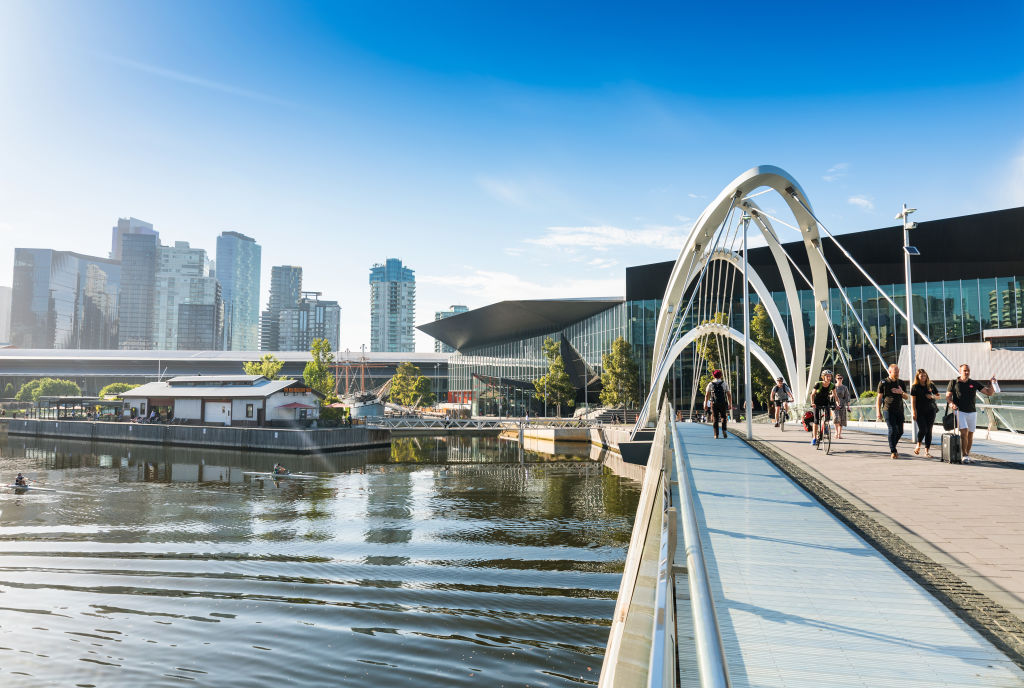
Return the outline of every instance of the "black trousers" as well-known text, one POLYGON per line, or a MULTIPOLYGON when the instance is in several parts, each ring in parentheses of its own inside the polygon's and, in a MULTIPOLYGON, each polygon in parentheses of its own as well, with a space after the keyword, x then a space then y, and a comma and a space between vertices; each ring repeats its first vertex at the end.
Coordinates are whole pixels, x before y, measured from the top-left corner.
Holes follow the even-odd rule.
POLYGON ((718 432, 719 420, 721 422, 722 434, 725 435, 729 411, 727 407, 723 406, 722 407, 714 406, 712 407, 713 415, 713 423, 716 438, 718 436, 719 430, 718 432))
POLYGON ((905 418, 901 407, 900 411, 896 412, 887 410, 883 412, 883 416, 888 427, 888 440, 891 454, 897 452, 896 447, 904 432, 904 426, 905 418))
POLYGON ((936 414, 935 412, 923 413, 919 411, 917 422, 918 427, 917 432, 917 443, 924 443, 926 449, 930 449, 932 441, 932 435, 936 414))

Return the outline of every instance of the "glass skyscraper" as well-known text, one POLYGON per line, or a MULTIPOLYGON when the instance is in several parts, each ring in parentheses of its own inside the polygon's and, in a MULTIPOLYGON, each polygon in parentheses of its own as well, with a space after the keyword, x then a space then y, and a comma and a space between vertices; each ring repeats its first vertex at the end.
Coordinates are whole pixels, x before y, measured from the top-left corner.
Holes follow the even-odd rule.
POLYGON ((266 351, 275 351, 284 350, 280 342, 280 315, 282 310, 296 307, 301 297, 302 287, 302 268, 298 266, 272 266, 271 283, 268 306, 261 316, 260 349, 266 351))
POLYGON ((16 248, 11 299, 11 343, 18 348, 73 349, 111 349, 117 347, 119 326, 118 309, 121 280, 121 265, 118 261, 50 249, 16 248))
POLYGON ((415 302, 416 292, 414 270, 403 266, 402 261, 398 259, 387 259, 385 264, 376 264, 371 269, 369 278, 370 288, 371 352, 413 352, 415 348, 414 336, 415 302))
POLYGON ((221 285, 224 307, 223 350, 254 351, 259 349, 259 303, 261 248, 252 237, 233 231, 225 231, 217 238, 215 275, 221 285))
MULTIPOLYGON (((452 305, 448 311, 439 311, 435 312, 435 321, 454 316, 456 314, 468 312, 468 307, 464 305, 452 305)), ((435 340, 435 353, 452 353, 456 350, 440 340, 435 340)))

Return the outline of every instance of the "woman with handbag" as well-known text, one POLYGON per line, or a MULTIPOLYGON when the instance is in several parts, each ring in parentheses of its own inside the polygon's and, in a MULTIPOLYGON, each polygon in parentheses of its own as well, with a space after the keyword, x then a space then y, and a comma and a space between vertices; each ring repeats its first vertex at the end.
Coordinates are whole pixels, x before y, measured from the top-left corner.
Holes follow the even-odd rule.
POLYGON ((937 413, 937 407, 936 400, 940 398, 937 389, 924 369, 919 369, 910 390, 912 411, 913 417, 917 424, 916 446, 914 450, 914 455, 919 455, 923 441, 925 446, 925 456, 931 458, 930 449, 932 438, 932 433, 937 413))

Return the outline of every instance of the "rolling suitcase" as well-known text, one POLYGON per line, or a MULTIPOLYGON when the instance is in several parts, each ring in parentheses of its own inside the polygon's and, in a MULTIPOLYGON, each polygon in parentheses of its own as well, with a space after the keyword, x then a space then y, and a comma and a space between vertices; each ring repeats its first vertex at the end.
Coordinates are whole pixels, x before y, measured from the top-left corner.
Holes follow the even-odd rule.
POLYGON ((961 437, 958 433, 944 433, 942 437, 941 461, 954 464, 962 464, 961 437))
POLYGON ((941 439, 941 461, 952 464, 962 464, 962 458, 961 436, 957 427, 955 425, 952 432, 944 432, 941 439))

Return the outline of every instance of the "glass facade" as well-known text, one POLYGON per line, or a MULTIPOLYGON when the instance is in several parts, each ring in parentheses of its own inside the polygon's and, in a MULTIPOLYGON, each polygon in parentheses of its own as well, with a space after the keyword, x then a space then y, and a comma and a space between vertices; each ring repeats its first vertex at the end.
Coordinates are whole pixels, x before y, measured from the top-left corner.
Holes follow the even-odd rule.
MULTIPOLYGON (((544 408, 533 397, 531 383, 549 370, 543 351, 544 339, 564 337, 574 352, 600 376, 603 354, 610 353, 612 342, 621 335, 631 343, 639 368, 639 396, 644 399, 650 384, 654 337, 661 300, 627 301, 557 331, 468 350, 449 358, 449 402, 471 403, 474 415, 503 415, 544 414, 544 408)), ((982 341, 983 329, 1024 328, 1024 276, 923 282, 912 284, 915 323, 936 344, 982 341)), ((891 304, 870 285, 845 288, 849 306, 838 289, 831 289, 828 310, 842 352, 838 351, 830 336, 825 360, 827 366, 843 370, 843 357, 849 362, 852 380, 857 392, 874 388, 884 371, 871 346, 877 347, 887 365, 897 361, 900 348, 907 343, 907 326, 891 304)), ((695 357, 691 348, 676 360, 665 387, 681 408, 689 408, 695 392, 693 386, 695 357)), ((809 289, 798 292, 808 355, 814 342, 813 295, 809 289)), ((790 332, 793 318, 784 292, 771 293, 790 332)), ((731 327, 743 332, 742 307, 737 288, 731 308, 731 327)), ((905 306, 905 286, 883 284, 882 289, 903 310, 905 306)), ((728 368, 734 375, 741 365, 742 346, 730 343, 728 368)), ((692 314, 687 317, 686 330, 709 318, 709 314, 692 314)), ((945 371, 928 371, 940 380, 945 371)), ((751 293, 751 308, 760 300, 751 293)), ((597 398, 589 398, 590 405, 597 405, 597 398)))
POLYGON ((217 238, 215 275, 221 286, 221 293, 224 305, 223 349, 238 351, 258 351, 259 337, 259 304, 261 248, 254 239, 238 232, 226 231, 217 238))
POLYGON ((121 265, 118 261, 47 249, 32 249, 16 248, 11 299, 11 343, 18 348, 71 349, 110 349, 118 347, 118 307, 121 282, 121 265))

